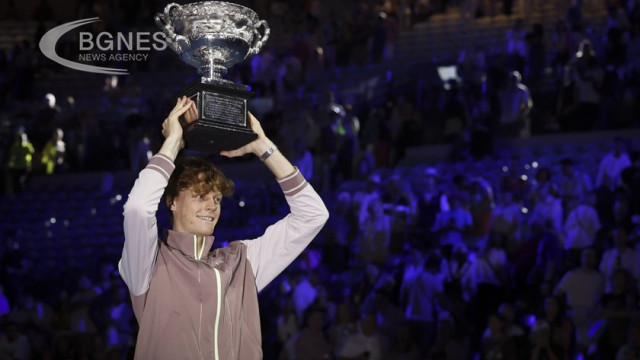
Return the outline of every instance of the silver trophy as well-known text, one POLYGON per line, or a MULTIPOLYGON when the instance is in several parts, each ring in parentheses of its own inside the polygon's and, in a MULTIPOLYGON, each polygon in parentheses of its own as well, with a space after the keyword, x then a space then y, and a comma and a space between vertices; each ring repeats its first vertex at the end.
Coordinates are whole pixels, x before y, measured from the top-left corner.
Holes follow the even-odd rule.
POLYGON ((179 93, 179 96, 185 95, 193 99, 197 105, 198 119, 185 128, 184 137, 187 146, 192 149, 212 153, 217 153, 222 150, 233 150, 253 141, 257 136, 251 129, 247 119, 247 101, 253 95, 247 86, 235 83, 222 78, 227 69, 250 56, 257 54, 269 37, 270 30, 266 21, 260 20, 253 10, 236 4, 218 1, 204 1, 182 5, 172 3, 167 5, 162 13, 156 14, 155 21, 165 34, 168 46, 179 55, 184 62, 197 68, 201 77, 200 81, 190 85, 179 93))

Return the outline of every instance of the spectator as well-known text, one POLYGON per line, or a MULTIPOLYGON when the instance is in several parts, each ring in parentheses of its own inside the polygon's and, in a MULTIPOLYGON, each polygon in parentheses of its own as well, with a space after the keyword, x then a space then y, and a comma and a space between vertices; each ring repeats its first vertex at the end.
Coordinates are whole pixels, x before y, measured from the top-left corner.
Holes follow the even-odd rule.
POLYGON ((8 322, 4 324, 2 333, 0 336, 0 358, 10 360, 28 360, 30 355, 30 345, 27 337, 19 331, 17 324, 14 322, 8 322))
MULTIPOLYGON (((514 305, 510 303, 502 303, 498 309, 498 313, 504 317, 506 323, 505 328, 505 334, 509 337, 515 338, 522 337, 526 334, 523 328, 515 322, 516 318, 516 310, 514 305)), ((483 339, 491 337, 491 328, 487 327, 483 334, 483 339)))
POLYGON ((389 217, 384 213, 383 204, 380 198, 376 197, 371 197, 363 203, 360 213, 360 221, 359 226, 360 230, 360 234, 358 255, 361 260, 367 263, 372 262, 372 263, 381 264, 385 262, 389 253, 388 244, 389 246, 391 226, 389 217))
POLYGON ((414 250, 411 253, 411 261, 405 267, 399 294, 400 303, 403 307, 405 316, 409 323, 411 337, 418 343, 425 354, 432 342, 435 334, 433 330, 436 325, 436 321, 435 316, 438 312, 438 301, 442 299, 444 279, 445 274, 440 271, 440 259, 434 253, 425 258, 420 251, 414 250))
POLYGON ((566 314, 566 306, 564 301, 559 296, 549 296, 544 299, 544 306, 541 321, 549 325, 550 347, 560 350, 560 360, 568 360, 573 359, 572 355, 574 351, 575 342, 574 327, 572 323, 566 314))
POLYGON ((302 330, 299 333, 295 342, 295 359, 306 360, 320 360, 329 359, 331 354, 331 347, 324 333, 323 329, 325 322, 325 309, 312 306, 305 313, 305 319, 302 330))
POLYGON ((562 234, 562 228, 563 212, 562 203, 558 193, 554 186, 542 186, 533 192, 533 197, 534 207, 529 219, 529 223, 538 222, 549 228, 558 234, 562 234))
POLYGON ((438 317, 437 332, 437 336, 434 344, 431 348, 427 357, 428 360, 459 359, 468 359, 470 344, 468 337, 464 336, 464 332, 454 325, 454 321, 449 313, 444 311, 439 313, 438 317))
POLYGON ((606 289, 609 293, 613 287, 612 281, 614 272, 618 269, 624 269, 631 275, 634 282, 639 278, 637 272, 637 255, 635 249, 629 245, 628 232, 624 227, 620 226, 614 229, 612 233, 612 242, 613 246, 605 251, 602 257, 599 268, 601 274, 607 279, 606 289))
POLYGON ((398 175, 393 175, 387 182, 386 191, 383 197, 384 205, 383 203, 384 212, 388 215, 391 227, 390 232, 390 238, 389 251, 393 254, 400 254, 408 243, 409 232, 414 226, 417 214, 417 201, 407 181, 403 179, 398 175))
POLYGON ((627 344, 621 347, 617 353, 615 360, 635 360, 640 359, 640 321, 636 317, 629 327, 628 334, 628 339, 627 344))
POLYGON ((26 185, 27 180, 32 167, 33 154, 36 152, 26 133, 21 129, 16 134, 15 139, 8 152, 8 161, 7 166, 8 170, 7 189, 7 193, 15 193, 23 190, 26 185))
POLYGON ((624 268, 617 268, 610 277, 611 289, 606 292, 601 299, 600 306, 596 314, 596 320, 590 330, 591 339, 592 343, 589 350, 590 353, 595 352, 596 356, 601 359, 614 359, 619 349, 624 346, 627 341, 627 331, 634 316, 639 315, 637 301, 637 291, 633 277, 624 268))
POLYGON ((533 347, 530 359, 533 360, 563 360, 562 348, 551 342, 551 337, 549 325, 544 322, 537 322, 532 329, 531 339, 532 347, 533 347))
POLYGON ((400 324, 390 340, 389 348, 385 353, 384 358, 400 360, 417 360, 421 359, 419 344, 412 335, 411 328, 408 324, 400 324))
POLYGON ((559 189, 565 204, 572 198, 580 198, 590 192, 593 187, 591 179, 588 174, 578 170, 575 167, 575 161, 570 158, 563 158, 560 162, 562 169, 562 173, 563 177, 558 181, 559 189))
POLYGON ((446 195, 438 188, 439 176, 438 172, 434 167, 429 167, 423 171, 423 176, 420 180, 420 184, 417 190, 418 205, 417 226, 417 236, 423 239, 431 238, 430 234, 432 230, 438 214, 442 211, 442 203, 448 203, 446 195))
POLYGON ((521 81, 521 76, 519 72, 515 71, 509 75, 507 86, 499 93, 501 114, 500 117, 500 133, 505 137, 529 137, 531 128, 529 115, 533 104, 529 90, 521 81))
POLYGON ((621 182, 621 188, 628 196, 631 201, 631 205, 630 214, 640 214, 640 151, 633 151, 630 156, 631 165, 623 169, 620 174, 621 182))
POLYGON ((596 188, 602 186, 607 189, 612 190, 620 184, 620 175, 623 169, 631 166, 631 161, 626 151, 624 151, 624 144, 622 138, 616 137, 613 141, 613 149, 602 157, 596 178, 595 184, 596 188))
POLYGON ((297 325, 299 325, 293 301, 291 297, 288 296, 281 299, 281 307, 279 310, 277 318, 277 329, 278 339, 282 345, 286 344, 299 330, 297 325))
POLYGON ((371 314, 364 314, 358 322, 356 332, 347 337, 342 348, 336 352, 337 358, 339 360, 357 359, 363 357, 369 360, 383 360, 383 339, 378 330, 378 325, 375 315, 371 314))
POLYGON ((459 245, 452 248, 448 257, 443 260, 441 265, 445 274, 445 278, 443 286, 445 296, 447 300, 441 305, 453 305, 454 300, 464 300, 469 301, 473 293, 473 289, 475 278, 473 271, 475 265, 471 259, 467 250, 463 245, 459 245))
POLYGON ((487 180, 481 177, 477 177, 470 180, 469 185, 470 198, 469 211, 472 216, 472 225, 469 232, 468 242, 467 244, 469 248, 476 250, 484 248, 490 235, 491 225, 493 221, 493 209, 495 205, 493 191, 492 187, 487 180))
POLYGON ((507 244, 507 249, 510 253, 514 248, 517 240, 519 226, 521 225, 521 218, 522 214, 521 205, 514 201, 512 192, 508 191, 503 191, 497 194, 497 200, 496 205, 493 210, 493 214, 492 231, 505 237, 507 244))
POLYGON ((576 263, 580 253, 586 248, 593 246, 597 233, 602 226, 596 209, 594 208, 595 198, 593 194, 589 194, 568 200, 567 209, 568 215, 563 227, 564 243, 564 248, 567 253, 569 259, 572 263, 576 263))
POLYGON ((588 333, 592 318, 591 314, 595 309, 605 289, 605 280, 603 276, 595 270, 596 260, 596 251, 592 248, 588 248, 582 251, 581 267, 567 272, 562 278, 556 287, 555 294, 561 296, 566 296, 567 302, 571 310, 571 319, 576 328, 576 341, 579 351, 584 351, 588 345, 588 333))
POLYGON ((535 266, 528 275, 527 284, 534 285, 534 289, 539 289, 555 282, 560 275, 563 265, 563 254, 561 241, 558 234, 550 228, 546 227, 540 223, 534 223, 531 228, 532 234, 537 240, 535 266))
POLYGON ((64 169, 65 165, 65 143, 63 139, 64 134, 63 129, 57 128, 49 141, 45 145, 42 151, 41 161, 45 168, 45 173, 49 175, 53 174, 57 170, 58 172, 64 169))
POLYGON ((466 237, 472 225, 473 220, 470 212, 462 207, 462 202, 461 195, 455 194, 448 197, 451 208, 441 211, 436 217, 435 223, 432 231, 437 233, 439 245, 453 247, 462 245, 466 245, 466 237))
POLYGON ((290 285, 292 289, 292 297, 295 309, 295 313, 298 319, 302 319, 307 308, 315 302, 318 294, 317 290, 311 283, 309 277, 299 271, 293 274, 290 278, 290 285))
POLYGON ((506 335, 506 319, 501 315, 497 313, 494 313, 489 316, 488 327, 490 331, 490 335, 482 340, 481 349, 481 360, 517 360, 516 345, 512 338, 506 335))
POLYGON ((344 347, 349 337, 356 334, 358 324, 354 312, 354 304, 348 301, 344 301, 338 305, 336 318, 330 329, 330 343, 331 341, 334 356, 338 356, 338 354, 342 353, 344 347))
POLYGON ((587 131, 592 130, 594 126, 598 121, 600 113, 599 106, 601 100, 600 89, 603 81, 604 73, 600 67, 592 44, 590 40, 584 40, 579 44, 579 49, 574 58, 568 65, 565 75, 566 79, 564 83, 573 85, 575 93, 575 107, 570 115, 569 122, 564 128, 569 131, 587 131))
POLYGON ((482 318, 484 314, 488 314, 496 310, 511 288, 511 272, 504 247, 504 237, 496 233, 491 233, 486 247, 478 257, 475 262, 474 273, 475 277, 476 297, 475 302, 478 316, 482 318))

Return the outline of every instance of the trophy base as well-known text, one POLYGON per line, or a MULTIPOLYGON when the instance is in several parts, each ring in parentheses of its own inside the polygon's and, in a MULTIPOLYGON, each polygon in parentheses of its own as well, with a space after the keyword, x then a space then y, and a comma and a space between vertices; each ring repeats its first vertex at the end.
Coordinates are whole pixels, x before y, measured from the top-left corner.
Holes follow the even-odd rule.
POLYGON ((192 84, 180 92, 179 96, 186 96, 192 99, 196 104, 198 115, 198 119, 184 128, 184 137, 186 148, 201 152, 213 154, 217 154, 222 151, 235 150, 251 142, 257 138, 257 134, 252 131, 247 115, 247 101, 253 94, 246 86, 233 83, 221 82, 205 83, 199 82, 192 84))

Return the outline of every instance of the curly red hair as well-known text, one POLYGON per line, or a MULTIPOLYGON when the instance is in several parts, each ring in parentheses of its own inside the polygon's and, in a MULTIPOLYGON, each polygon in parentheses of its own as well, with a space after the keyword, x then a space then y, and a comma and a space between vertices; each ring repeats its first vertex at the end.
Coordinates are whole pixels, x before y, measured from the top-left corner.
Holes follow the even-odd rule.
POLYGON ((218 191, 225 197, 229 197, 233 195, 234 189, 234 185, 233 181, 227 178, 222 171, 221 171, 212 164, 202 159, 195 157, 185 157, 176 161, 176 166, 168 182, 164 195, 167 206, 170 207, 172 202, 178 195, 180 191, 190 189, 197 194, 205 194, 214 191, 218 191))

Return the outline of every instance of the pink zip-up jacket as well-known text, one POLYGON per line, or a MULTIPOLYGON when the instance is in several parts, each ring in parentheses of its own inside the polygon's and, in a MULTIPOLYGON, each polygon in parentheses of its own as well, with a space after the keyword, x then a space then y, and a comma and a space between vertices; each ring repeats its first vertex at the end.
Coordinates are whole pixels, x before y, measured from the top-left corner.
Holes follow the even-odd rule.
POLYGON ((194 359, 245 360, 262 358, 260 322, 257 293, 287 267, 305 248, 319 232, 328 219, 328 212, 322 200, 297 169, 290 175, 278 181, 292 212, 268 228, 262 236, 251 240, 234 241, 227 246, 210 252, 215 237, 207 235, 202 248, 197 249, 195 234, 169 231, 167 239, 161 241, 158 237, 156 211, 175 164, 167 157, 158 153, 140 173, 124 206, 124 224, 125 242, 118 270, 129 289, 136 318, 140 326, 136 346, 135 359, 172 360, 194 359))

